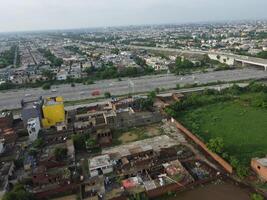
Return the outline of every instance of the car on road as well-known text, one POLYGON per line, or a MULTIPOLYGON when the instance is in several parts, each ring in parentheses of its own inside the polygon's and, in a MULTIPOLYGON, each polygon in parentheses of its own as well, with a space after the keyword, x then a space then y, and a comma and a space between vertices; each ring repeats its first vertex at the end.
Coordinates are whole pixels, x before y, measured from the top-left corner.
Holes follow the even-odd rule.
POLYGON ((57 90, 55 89, 50 90, 53 92, 57 92, 57 90))
POLYGON ((95 90, 93 91, 92 91, 91 95, 94 96, 99 96, 101 94, 100 90, 95 90))
POLYGON ((25 94, 25 97, 30 97, 32 95, 30 94, 25 94))

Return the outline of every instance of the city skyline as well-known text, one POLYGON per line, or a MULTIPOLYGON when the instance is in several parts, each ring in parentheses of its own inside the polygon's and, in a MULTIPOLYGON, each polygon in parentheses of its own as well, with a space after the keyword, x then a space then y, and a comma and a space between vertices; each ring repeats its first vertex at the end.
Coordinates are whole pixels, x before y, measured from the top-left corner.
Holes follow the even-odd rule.
POLYGON ((187 1, 183 0, 178 2, 173 0, 147 0, 137 3, 132 0, 110 0, 90 1, 78 0, 74 2, 69 0, 50 0, 44 1, 40 0, 36 1, 30 0, 24 1, 10 0, 9 2, 0 0, 2 11, 0 14, 0 32, 28 31, 37 30, 69 29, 114 26, 140 25, 149 24, 168 24, 191 23, 214 21, 258 20, 267 18, 267 14, 265 10, 267 2, 263 0, 249 1, 236 0, 235 2, 228 0, 220 2, 209 0, 189 0, 187 1))

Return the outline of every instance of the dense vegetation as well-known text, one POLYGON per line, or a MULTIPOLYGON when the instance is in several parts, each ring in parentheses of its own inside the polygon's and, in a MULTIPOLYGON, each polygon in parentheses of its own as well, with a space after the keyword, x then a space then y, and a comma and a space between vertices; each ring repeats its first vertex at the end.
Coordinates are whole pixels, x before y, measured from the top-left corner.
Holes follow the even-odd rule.
POLYGON ((16 52, 17 46, 12 46, 10 49, 10 50, 5 51, 1 53, 0 54, 0 68, 4 68, 6 67, 14 64, 14 60, 16 52))
POLYGON ((40 53, 42 53, 46 59, 48 59, 51 63, 52 66, 61 66, 63 63, 63 59, 57 57, 48 49, 38 49, 40 53))
POLYGON ((214 60, 211 60, 208 55, 204 55, 198 62, 194 63, 191 61, 185 58, 180 57, 178 56, 175 61, 175 64, 170 66, 170 68, 171 72, 178 75, 181 74, 189 73, 193 71, 200 70, 205 70, 206 68, 213 67, 218 67, 214 70, 227 70, 231 68, 227 65, 214 60))
POLYGON ((68 46, 64 47, 64 48, 75 53, 82 55, 86 55, 86 53, 80 50, 80 48, 76 46, 68 46))
POLYGON ((118 68, 111 62, 108 63, 99 68, 93 68, 95 67, 88 68, 86 69, 86 73, 87 73, 89 77, 96 79, 107 79, 125 77, 136 77, 145 75, 154 74, 155 72, 155 70, 151 67, 147 66, 143 60, 137 58, 138 61, 135 61, 142 67, 125 67, 121 69, 118 68))
POLYGON ((248 165, 252 157, 261 157, 266 155, 267 149, 266 135, 267 133, 267 87, 256 83, 252 83, 247 88, 241 88, 236 85, 231 88, 224 90, 220 92, 211 90, 207 90, 200 94, 193 94, 188 96, 183 100, 174 104, 166 109, 167 113, 179 120, 187 127, 205 141, 210 149, 228 160, 236 170, 237 174, 241 177, 246 175, 248 171, 248 165))
POLYGON ((3 196, 2 200, 33 200, 35 199, 33 195, 26 190, 23 185, 19 184, 15 185, 13 189, 9 192, 5 193, 4 198, 3 196))
POLYGON ((261 53, 260 51, 257 55, 257 57, 265 59, 267 59, 267 51, 262 51, 261 53))

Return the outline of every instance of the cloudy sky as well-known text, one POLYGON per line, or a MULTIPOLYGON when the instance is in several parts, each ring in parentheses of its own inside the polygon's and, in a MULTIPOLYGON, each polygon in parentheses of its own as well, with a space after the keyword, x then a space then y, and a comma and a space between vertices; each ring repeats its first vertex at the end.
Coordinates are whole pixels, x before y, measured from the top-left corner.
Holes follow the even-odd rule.
POLYGON ((10 31, 33 30, 77 28, 125 25, 150 24, 175 23, 213 21, 248 19, 267 19, 267 0, 0 0, 0 32, 10 31))

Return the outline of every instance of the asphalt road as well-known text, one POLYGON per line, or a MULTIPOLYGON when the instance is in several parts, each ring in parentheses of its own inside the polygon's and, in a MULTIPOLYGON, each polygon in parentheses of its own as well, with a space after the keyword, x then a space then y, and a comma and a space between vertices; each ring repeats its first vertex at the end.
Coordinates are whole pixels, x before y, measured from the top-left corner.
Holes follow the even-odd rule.
POLYGON ((65 100, 70 101, 85 99, 96 98, 96 97, 91 95, 92 91, 97 90, 101 90, 101 95, 102 97, 105 91, 109 91, 113 95, 121 95, 131 93, 152 91, 156 88, 162 88, 166 89, 175 88, 177 83, 181 85, 196 83, 201 84, 209 83, 219 81, 238 81, 252 79, 258 79, 267 78, 267 72, 261 70, 246 68, 236 70, 220 71, 205 73, 201 73, 192 75, 180 76, 175 76, 171 74, 167 75, 146 76, 142 77, 127 79, 129 78, 122 79, 122 81, 118 81, 117 79, 109 80, 97 81, 95 84, 89 85, 76 84, 76 86, 72 87, 69 85, 62 85, 54 86, 49 90, 44 90, 41 88, 25 89, 15 90, 11 90, 3 92, 0 92, 0 110, 7 109, 13 109, 20 108, 20 103, 21 99, 25 98, 27 99, 42 96, 55 96, 59 95, 64 97, 65 100))

